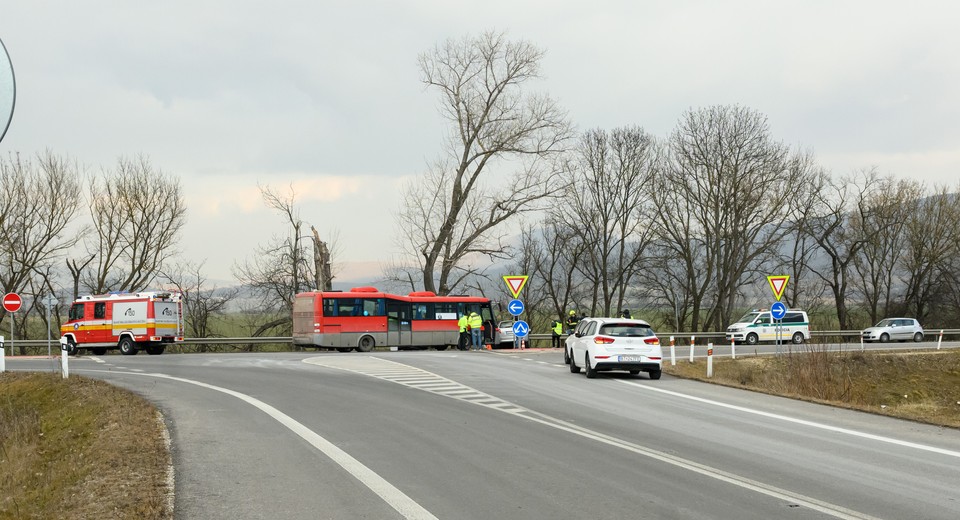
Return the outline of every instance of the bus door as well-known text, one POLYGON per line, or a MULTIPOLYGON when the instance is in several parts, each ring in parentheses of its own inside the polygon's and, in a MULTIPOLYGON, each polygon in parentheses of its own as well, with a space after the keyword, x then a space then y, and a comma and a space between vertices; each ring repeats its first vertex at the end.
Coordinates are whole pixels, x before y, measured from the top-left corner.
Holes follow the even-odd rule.
POLYGON ((411 311, 410 304, 405 302, 387 301, 387 342, 388 346, 412 346, 411 311))

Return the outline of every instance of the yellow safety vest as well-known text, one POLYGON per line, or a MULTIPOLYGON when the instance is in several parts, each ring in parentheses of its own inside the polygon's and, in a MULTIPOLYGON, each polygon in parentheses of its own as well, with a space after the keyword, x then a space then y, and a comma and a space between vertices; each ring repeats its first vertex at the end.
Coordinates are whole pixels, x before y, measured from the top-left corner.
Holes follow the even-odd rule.
POLYGON ((467 317, 468 316, 464 315, 459 318, 458 322, 459 330, 462 334, 464 331, 465 333, 468 322, 467 317))
POLYGON ((561 335, 563 331, 563 324, 561 321, 557 320, 556 322, 555 320, 555 325, 553 328, 553 332, 557 335, 561 335))
POLYGON ((477 314, 471 314, 469 321, 470 327, 474 329, 480 329, 483 323, 481 317, 477 314))

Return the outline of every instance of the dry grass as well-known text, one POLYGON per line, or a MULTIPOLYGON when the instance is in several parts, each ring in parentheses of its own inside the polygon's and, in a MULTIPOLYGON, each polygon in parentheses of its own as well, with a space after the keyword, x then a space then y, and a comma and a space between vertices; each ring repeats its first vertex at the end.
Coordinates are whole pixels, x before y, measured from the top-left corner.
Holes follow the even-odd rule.
POLYGON ((664 371, 673 375, 772 394, 818 402, 937 425, 960 428, 960 352, 952 351, 905 352, 899 353, 861 351, 833 352, 812 345, 799 352, 793 352, 779 356, 759 356, 741 357, 735 360, 714 357, 714 378, 707 380, 705 359, 699 359, 694 363, 679 359, 676 366, 664 365, 664 371))
POLYGON ((169 490, 166 483, 169 455, 156 409, 143 398, 103 382, 74 376, 65 381, 57 374, 15 373, 0 373, 0 490, 0 519, 167 519, 173 516, 167 501, 169 490))

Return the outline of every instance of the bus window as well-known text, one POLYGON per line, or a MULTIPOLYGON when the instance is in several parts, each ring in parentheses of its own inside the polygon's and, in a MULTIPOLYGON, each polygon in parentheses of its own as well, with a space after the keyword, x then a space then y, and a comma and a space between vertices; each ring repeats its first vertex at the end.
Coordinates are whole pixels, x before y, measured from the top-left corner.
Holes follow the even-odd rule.
POLYGON ((323 316, 327 317, 331 317, 336 316, 336 300, 332 299, 323 299, 323 316))
POLYGON ((363 311, 363 316, 382 316, 386 315, 384 304, 384 299, 362 299, 363 311))
POLYGON ((413 304, 413 319, 418 320, 422 320, 427 319, 427 304, 423 303, 413 304))
POLYGON ((443 320, 456 319, 459 317, 458 313, 457 304, 453 302, 438 302, 434 304, 434 312, 432 313, 437 320, 443 320))

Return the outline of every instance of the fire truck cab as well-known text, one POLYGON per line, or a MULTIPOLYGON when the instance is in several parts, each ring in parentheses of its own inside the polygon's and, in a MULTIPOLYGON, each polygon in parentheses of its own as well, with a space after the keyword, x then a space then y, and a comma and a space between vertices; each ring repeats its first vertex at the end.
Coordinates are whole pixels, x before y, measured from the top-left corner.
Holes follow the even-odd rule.
POLYGON ((133 293, 116 293, 80 297, 71 306, 67 322, 61 328, 61 334, 67 341, 67 352, 71 355, 77 355, 80 349, 88 349, 97 355, 104 355, 107 349, 119 349, 123 355, 135 355, 141 349, 152 355, 162 354, 167 345, 183 341, 183 322, 181 294, 171 292, 153 291, 133 293))

